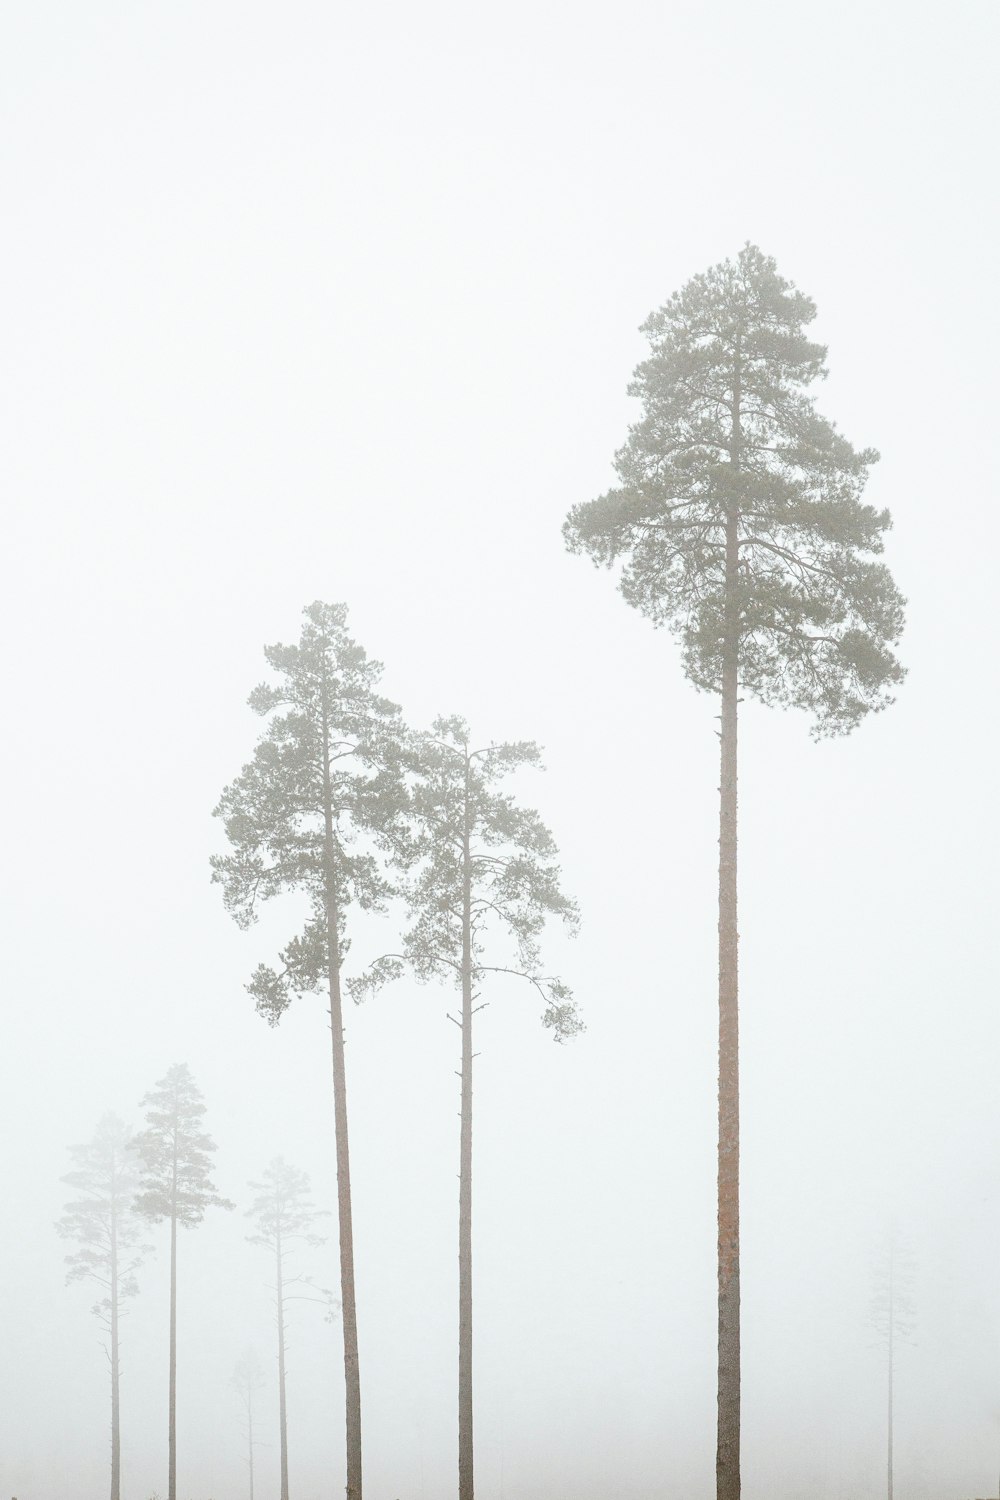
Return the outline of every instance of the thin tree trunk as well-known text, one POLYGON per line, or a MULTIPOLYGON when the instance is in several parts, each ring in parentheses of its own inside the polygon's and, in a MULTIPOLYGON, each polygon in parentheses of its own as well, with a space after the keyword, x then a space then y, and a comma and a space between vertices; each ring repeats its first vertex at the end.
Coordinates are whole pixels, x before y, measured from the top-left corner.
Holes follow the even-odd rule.
POLYGON ((253 1425, 253 1393, 252 1384, 248 1384, 247 1406, 248 1420, 248 1436, 249 1494, 249 1500, 254 1500, 254 1448, 253 1425))
POLYGON ((285 1374, 285 1341, 283 1295, 283 1274, 280 1229, 277 1234, 276 1255, 277 1312, 279 1392, 280 1464, 280 1500, 289 1500, 286 1393, 285 1374))
POLYGON ((473 1007, 472 984, 470 818, 469 765, 466 759, 465 804, 465 822, 463 843, 462 1020, 459 1246, 459 1500, 474 1500, 472 1322, 472 1018, 473 1007))
POLYGON ((887 1500, 893 1500, 893 1393, 894 1339, 894 1246, 890 1240, 889 1259, 888 1321, 888 1415, 887 1438, 887 1500))
POLYGON ((113 1199, 111 1209, 110 1236, 111 1240, 110 1333, 111 1393, 111 1500, 120 1500, 121 1473, 120 1450, 119 1359, 119 1342, 118 1237, 117 1210, 113 1199))
POLYGON ((169 1382, 168 1423, 168 1500, 176 1500, 176 1268, 177 1246, 177 1220, 176 1211, 171 1216, 170 1279, 169 1382))
MULTIPOLYGON (((737 768, 739 607, 738 513, 735 497, 726 516, 726 595, 722 671, 720 760, 719 962, 718 1208, 718 1377, 717 1500, 740 1500, 740 1427, 741 1385, 740 1309, 738 965, 737 870, 737 768)), ((737 373, 734 383, 733 429, 731 460, 737 473, 740 466, 740 392, 737 350, 737 373)))
POLYGON ((329 988, 335 1116, 342 1321, 344 1353, 346 1409, 346 1449, 347 1471, 346 1500, 362 1500, 361 1403, 354 1261, 344 1035, 340 973, 341 963, 339 935, 332 797, 329 766, 329 734, 324 707, 323 735, 325 900, 329 969, 329 988))

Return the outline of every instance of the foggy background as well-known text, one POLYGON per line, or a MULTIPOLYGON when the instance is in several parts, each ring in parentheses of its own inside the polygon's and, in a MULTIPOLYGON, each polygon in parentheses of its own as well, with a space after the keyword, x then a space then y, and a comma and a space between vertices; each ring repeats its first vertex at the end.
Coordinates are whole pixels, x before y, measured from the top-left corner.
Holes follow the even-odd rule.
MULTIPOLYGON (((240 1206, 179 1237, 179 1494, 189 1500, 239 1500, 247 1491, 233 1364, 252 1345, 269 1373, 259 1412, 258 1495, 275 1491, 278 1451, 268 1258, 246 1242, 248 1182, 278 1152, 311 1174, 316 1202, 335 1209, 330 1043, 320 1000, 301 999, 272 1033, 242 987, 296 927, 294 899, 240 934, 209 882, 208 855, 224 846, 210 809, 250 754, 261 724, 244 705, 269 642, 297 639, 303 604, 339 600, 411 724, 461 712, 478 738, 537 738, 548 769, 517 784, 553 829, 584 924, 575 943, 553 930, 545 952, 575 990, 589 1030, 554 1048, 531 995, 498 981, 477 1024, 475 1212, 477 1477, 481 1500, 708 1500, 714 1493, 717 706, 683 680, 676 650, 560 539, 565 511, 609 487, 612 455, 638 410, 624 388, 646 346, 636 326, 686 280, 753 239, 817 304, 831 372, 818 403, 856 445, 881 449, 867 497, 895 516, 886 559, 910 602, 899 703, 846 740, 812 745, 805 717, 745 706, 741 738, 745 1493, 749 1500, 859 1500, 884 1493, 885 1363, 868 1320, 874 1268, 892 1214, 915 1256, 916 1343, 899 1351, 896 1393, 896 1494, 918 1500, 993 1495, 1000 1466, 1000 1049, 995 932, 996 380, 995 8, 986 4, 339 5, 221 0, 5 0, 0 47, 4 733, 0 1494, 34 1500, 105 1493, 109 1386, 89 1285, 64 1286, 63 1173, 106 1109, 140 1126, 139 1098, 177 1061, 204 1091, 220 1189, 240 1206)), ((449 991, 402 982, 346 1017, 367 1490, 370 1500, 437 1500, 455 1484, 458 1054, 449 991)), ((167 1242, 162 1227, 123 1329, 123 1493, 131 1500, 166 1492, 167 1242)), ((296 1315, 289 1373, 290 1472, 295 1500, 331 1500, 344 1487, 341 1331, 306 1306, 296 1315)), ((348 973, 382 947, 391 926, 356 928, 348 973)), ((337 1287, 335 1240, 302 1264, 337 1287)))

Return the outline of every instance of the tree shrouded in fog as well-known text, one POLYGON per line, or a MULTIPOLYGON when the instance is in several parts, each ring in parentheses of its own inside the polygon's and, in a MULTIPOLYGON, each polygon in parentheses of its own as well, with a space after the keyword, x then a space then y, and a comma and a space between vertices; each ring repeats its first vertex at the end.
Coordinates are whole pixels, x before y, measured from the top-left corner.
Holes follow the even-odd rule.
POLYGON ((263 1372, 256 1354, 252 1349, 247 1349, 237 1362, 230 1383, 239 1396, 246 1419, 247 1457, 249 1488, 249 1500, 255 1500, 255 1456, 256 1442, 254 1431, 255 1398, 265 1384, 263 1372))
POLYGON ((200 1226, 207 1209, 214 1206, 230 1209, 235 1205, 220 1196, 210 1178, 211 1157, 216 1148, 212 1138, 200 1128, 207 1108, 186 1064, 176 1064, 140 1102, 145 1111, 146 1129, 136 1136, 135 1145, 142 1163, 142 1175, 135 1203, 136 1211, 153 1223, 168 1221, 170 1228, 169 1370, 168 1423, 168 1500, 176 1500, 177 1244, 177 1226, 188 1228, 200 1226))
POLYGON ((75 1168, 61 1179, 80 1195, 67 1205, 56 1227, 62 1237, 76 1241, 77 1249, 67 1256, 67 1281, 93 1280, 103 1293, 92 1309, 108 1336, 107 1351, 111 1381, 111 1500, 121 1500, 120 1389, 120 1323, 123 1302, 138 1293, 137 1271, 151 1247, 140 1244, 141 1227, 133 1212, 139 1177, 139 1167, 132 1131, 113 1112, 103 1115, 90 1142, 69 1148, 75 1168))
POLYGON ((325 1213, 315 1208, 309 1198, 309 1177, 278 1157, 270 1162, 260 1180, 249 1183, 256 1196, 247 1214, 256 1222, 256 1232, 247 1239, 265 1249, 274 1257, 279 1406, 280 1478, 280 1500, 289 1500, 286 1382, 286 1315, 289 1298, 305 1296, 317 1301, 325 1300, 311 1293, 311 1280, 290 1269, 290 1262, 302 1245, 319 1246, 326 1241, 315 1232, 315 1223, 325 1213))
POLYGON ((721 699, 719 918, 718 1401, 717 1488, 718 1500, 736 1500, 739 1494, 740 1382, 739 1128, 737 909, 737 722, 740 693, 750 693, 766 704, 800 707, 814 714, 816 735, 848 733, 869 713, 888 705, 903 673, 893 650, 902 630, 903 601, 879 556, 890 517, 861 500, 874 450, 856 451, 816 409, 806 388, 824 375, 825 348, 808 340, 804 331, 815 315, 814 303, 778 275, 774 261, 749 244, 737 256, 692 279, 644 324, 652 355, 638 367, 628 392, 643 401, 643 414, 615 459, 619 484, 600 498, 574 507, 563 528, 568 546, 605 566, 621 565, 621 590, 627 602, 678 638, 688 679, 721 699))
POLYGON ((877 1266, 871 1306, 871 1321, 877 1337, 885 1348, 887 1384, 887 1500, 894 1500, 894 1452, 895 1380, 896 1359, 900 1345, 912 1339, 916 1321, 913 1293, 914 1263, 912 1254, 893 1223, 890 1227, 884 1251, 877 1266))
POLYGON ((299 644, 265 647, 265 658, 280 681, 255 688, 249 705, 269 722, 252 759, 224 792, 215 813, 222 818, 233 853, 213 858, 213 880, 222 884, 226 907, 241 926, 248 927, 256 920, 258 904, 289 890, 306 894, 311 911, 303 929, 280 954, 281 969, 259 965, 248 986, 260 1013, 274 1026, 295 994, 322 992, 328 996, 331 1025, 346 1412, 347 1498, 362 1500, 361 1413, 341 972, 348 946, 347 917, 352 906, 380 910, 390 889, 375 852, 390 835, 399 812, 400 780, 392 766, 399 722, 397 706, 375 693, 382 670, 347 633, 345 606, 315 603, 307 607, 299 644))
POLYGON ((542 1022, 559 1042, 583 1029, 567 985, 541 967, 539 939, 547 917, 554 916, 575 927, 576 907, 560 890, 554 840, 535 811, 519 807, 497 783, 520 768, 539 764, 539 748, 526 742, 471 747, 468 726, 459 718, 437 719, 430 734, 414 736, 408 754, 413 780, 410 806, 416 832, 409 853, 412 875, 406 885, 410 922, 400 954, 386 955, 350 985, 356 1000, 410 968, 420 980, 447 979, 460 993, 461 1062, 459 1256, 459 1500, 473 1500, 472 1255, 472 1136, 473 1020, 483 983, 492 975, 510 975, 530 983, 543 1001, 542 1022))

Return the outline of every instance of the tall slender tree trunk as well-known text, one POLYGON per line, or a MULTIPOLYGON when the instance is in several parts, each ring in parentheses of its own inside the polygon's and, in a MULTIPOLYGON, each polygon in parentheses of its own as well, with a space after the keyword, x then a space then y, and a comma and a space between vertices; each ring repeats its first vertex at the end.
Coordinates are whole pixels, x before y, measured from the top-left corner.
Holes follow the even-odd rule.
POLYGON ((276 1241, 276 1270, 279 1400, 280 1466, 280 1500, 289 1500, 287 1426, 286 1388, 285 1377, 285 1346, 282 1249, 279 1228, 276 1241))
POLYGON ((328 724, 324 707, 323 734, 325 906, 329 967, 329 986, 335 1119, 342 1318, 344 1353, 346 1407, 346 1450, 347 1472, 346 1500, 362 1500, 362 1463, 361 1406, 352 1217, 345 1054, 340 968, 339 924, 328 724))
POLYGON ((121 1474, 120 1444, 119 1363, 119 1309, 118 1234, 117 1211, 113 1197, 111 1206, 110 1239, 111 1258, 110 1315, 111 1412, 111 1500, 120 1500, 121 1474))
POLYGON ((168 1500, 176 1500, 176 1271, 177 1249, 177 1217, 175 1208, 171 1216, 170 1278, 169 1382, 168 1417, 168 1500))
POLYGON ((893 1404, 894 1346, 894 1245, 890 1239, 889 1258, 888 1318, 888 1413, 887 1436, 887 1500, 893 1500, 894 1463, 893 1458, 893 1404))
MULTIPOLYGON (((726 592, 722 672, 720 754, 719 973, 718 1194, 718 1373, 717 1500, 740 1500, 741 1349, 740 1345, 739 1060, 738 1025, 737 806, 738 657, 739 651, 739 570, 738 487, 727 511, 725 560, 726 592)), ((740 468, 740 405, 739 350, 734 385, 733 426, 731 461, 737 476, 740 468)))
POLYGON ((462 986, 461 1138, 460 1144, 459 1269, 459 1500, 474 1500, 472 1296, 472 1032, 473 1007, 472 984, 470 815, 469 763, 466 758, 464 833, 463 839, 462 986))
POLYGON ((254 1500, 254 1447, 253 1424, 253 1392, 252 1385, 248 1385, 247 1405, 248 1423, 248 1455, 249 1477, 249 1500, 254 1500))

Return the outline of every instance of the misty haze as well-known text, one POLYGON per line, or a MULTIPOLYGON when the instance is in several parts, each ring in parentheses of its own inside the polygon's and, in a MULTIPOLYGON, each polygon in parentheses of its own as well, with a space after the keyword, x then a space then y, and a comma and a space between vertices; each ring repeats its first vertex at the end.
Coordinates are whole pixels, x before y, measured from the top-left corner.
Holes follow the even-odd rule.
POLYGON ((0 17, 0 199, 5 207, 2 490, 6 651, 2 1324, 0 1500, 981 1500, 1000 1495, 1000 1045, 993 848, 996 481, 987 463, 995 402, 995 7, 785 3, 351 7, 178 0, 9 0, 0 17))

